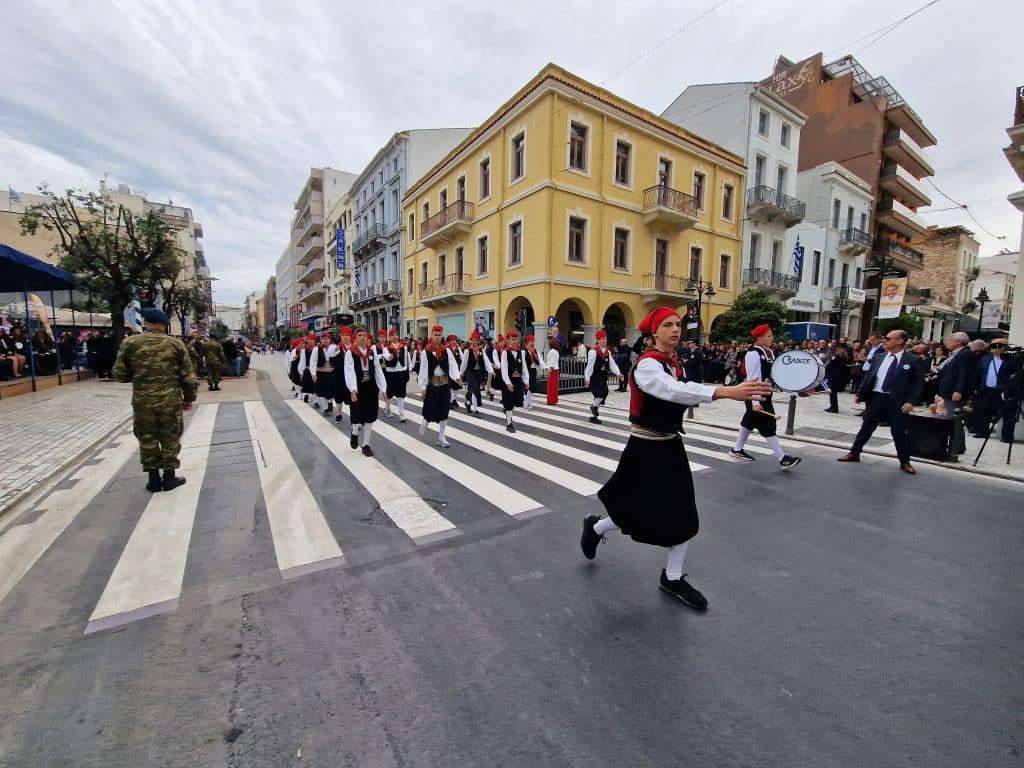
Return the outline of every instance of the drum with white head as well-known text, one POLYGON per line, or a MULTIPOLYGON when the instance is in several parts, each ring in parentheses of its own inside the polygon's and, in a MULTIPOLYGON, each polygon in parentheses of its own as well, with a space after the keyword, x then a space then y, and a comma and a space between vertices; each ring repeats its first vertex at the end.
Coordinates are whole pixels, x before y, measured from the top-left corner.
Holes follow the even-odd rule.
POLYGON ((780 389, 794 393, 805 393, 817 389, 825 377, 825 367, 815 355, 802 350, 791 350, 777 356, 772 364, 771 379, 780 389))

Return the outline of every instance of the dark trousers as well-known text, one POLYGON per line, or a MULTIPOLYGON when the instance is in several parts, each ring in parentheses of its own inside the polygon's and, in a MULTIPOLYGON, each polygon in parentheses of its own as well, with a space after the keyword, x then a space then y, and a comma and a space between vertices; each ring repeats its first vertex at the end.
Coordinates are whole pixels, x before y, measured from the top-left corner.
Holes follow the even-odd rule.
POLYGON ((1002 417, 1001 432, 1001 439, 1005 441, 1012 440, 1015 426, 1014 419, 1016 415, 1016 403, 1003 401, 997 389, 985 387, 974 400, 974 412, 973 431, 978 434, 987 434, 992 423, 997 417, 1002 417))
POLYGON ((874 393, 866 406, 861 427, 856 436, 850 451, 855 454, 860 453, 878 425, 882 422, 888 422, 899 460, 902 465, 910 462, 910 448, 908 431, 909 423, 908 415, 901 413, 902 403, 897 403, 889 394, 874 393))

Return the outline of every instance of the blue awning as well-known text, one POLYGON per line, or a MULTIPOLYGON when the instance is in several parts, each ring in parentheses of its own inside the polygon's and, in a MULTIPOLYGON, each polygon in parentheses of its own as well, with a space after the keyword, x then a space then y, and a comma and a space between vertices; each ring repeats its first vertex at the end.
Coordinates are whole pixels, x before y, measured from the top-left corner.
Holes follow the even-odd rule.
POLYGON ((56 267, 4 244, 0 243, 0 293, 31 291, 50 291, 69 290, 75 287, 76 281, 73 275, 56 267))

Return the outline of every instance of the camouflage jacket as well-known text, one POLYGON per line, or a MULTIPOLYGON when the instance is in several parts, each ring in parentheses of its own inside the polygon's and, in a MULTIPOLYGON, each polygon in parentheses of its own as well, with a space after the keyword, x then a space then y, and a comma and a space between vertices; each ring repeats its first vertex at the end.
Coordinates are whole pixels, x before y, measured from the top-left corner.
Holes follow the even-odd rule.
POLYGON ((197 396, 197 383, 194 366, 184 343, 166 334, 148 331, 126 338, 119 349, 112 373, 116 381, 133 383, 133 404, 154 406, 180 404, 183 400, 189 402, 195 401, 197 396))
POLYGON ((220 343, 211 339, 208 339, 203 342, 203 356, 204 360, 207 365, 214 364, 218 366, 224 365, 225 357, 223 349, 220 343))

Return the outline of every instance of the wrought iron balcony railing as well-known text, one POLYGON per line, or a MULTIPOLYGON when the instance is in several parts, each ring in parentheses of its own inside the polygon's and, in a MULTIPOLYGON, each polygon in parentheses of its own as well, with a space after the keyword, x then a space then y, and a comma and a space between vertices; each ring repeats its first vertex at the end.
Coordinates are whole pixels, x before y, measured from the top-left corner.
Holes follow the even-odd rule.
POLYGON ((469 275, 454 273, 441 278, 436 279, 420 285, 420 300, 435 298, 451 294, 460 293, 465 293, 468 289, 469 275))
POLYGON ((755 268, 743 270, 742 283, 746 285, 760 285, 784 290, 799 291, 801 278, 767 269, 755 268))
POLYGON ((448 225, 457 222, 470 223, 474 216, 474 204, 464 200, 458 200, 421 223, 421 238, 425 238, 448 225))
POLYGON ((691 195, 679 191, 665 185, 658 185, 644 190, 643 205, 645 209, 656 207, 668 208, 693 217, 697 217, 697 206, 696 199, 691 195))
POLYGON ((643 286, 644 290, 655 290, 681 294, 685 292, 689 281, 687 277, 672 274, 656 272, 643 274, 643 286))
POLYGON ((796 216, 804 218, 806 209, 806 203, 796 198, 787 195, 780 191, 765 185, 760 185, 747 190, 746 195, 746 202, 747 206, 758 204, 767 204, 796 216))

